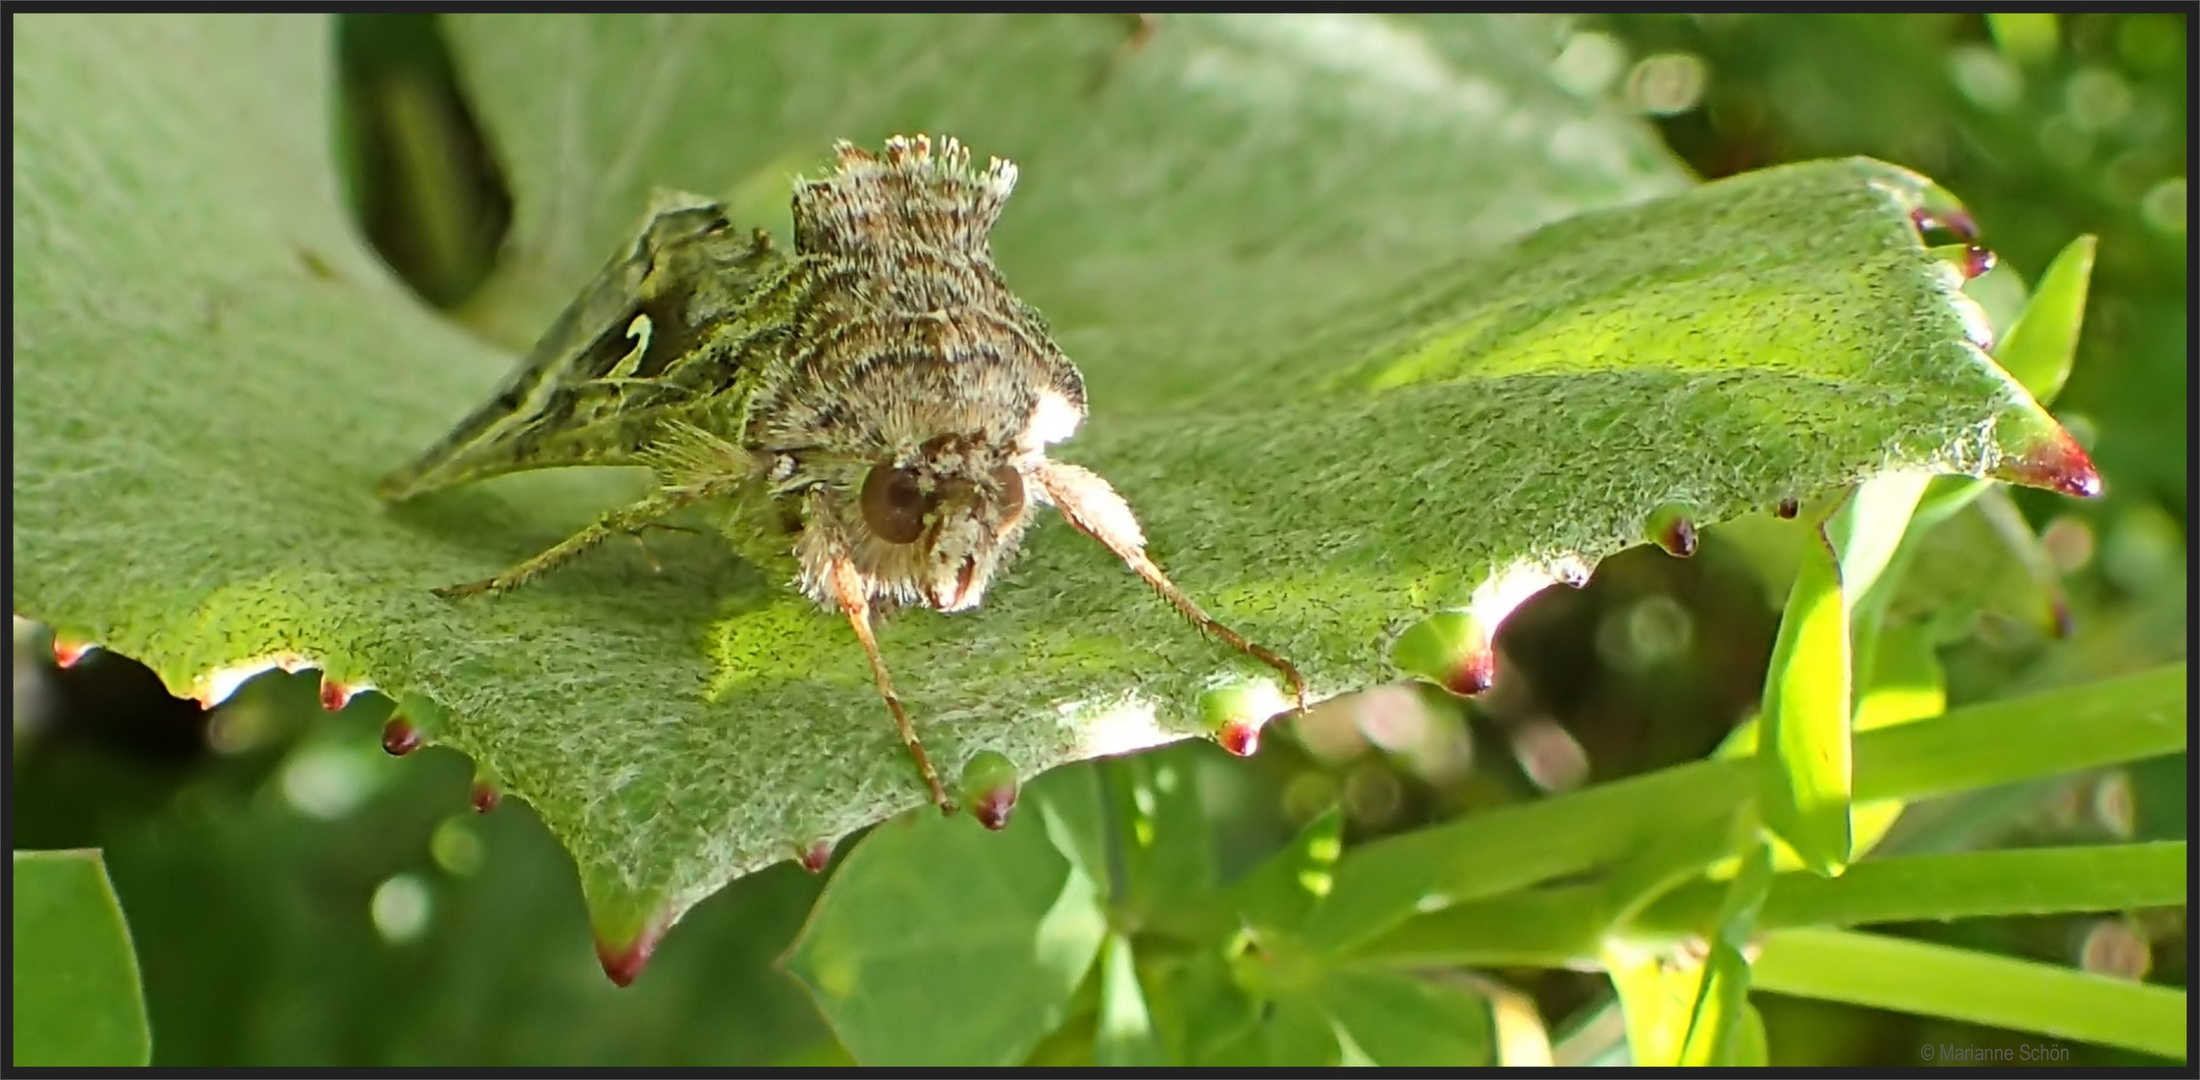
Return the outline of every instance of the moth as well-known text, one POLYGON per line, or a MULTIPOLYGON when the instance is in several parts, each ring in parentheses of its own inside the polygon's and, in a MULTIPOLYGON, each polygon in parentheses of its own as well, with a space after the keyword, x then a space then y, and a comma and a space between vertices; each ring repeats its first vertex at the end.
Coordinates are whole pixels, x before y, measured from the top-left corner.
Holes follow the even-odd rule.
POLYGON ((488 579, 435 590, 444 597, 499 593, 532 581, 615 535, 640 533, 683 507, 718 504, 737 551, 762 566, 790 568, 795 588, 848 620, 879 691, 935 803, 955 809, 896 694, 873 631, 874 620, 903 605, 956 613, 976 607, 1015 554, 1037 506, 1050 506, 1119 559, 1203 632, 1279 671, 1305 709, 1305 684, 1290 662, 1214 620, 1148 558, 1140 525, 1125 500, 1097 473, 1047 457, 1047 447, 1071 436, 1087 414, 1083 379, 1036 312, 1007 289, 992 259, 988 237, 1018 177, 1014 164, 997 158, 978 170, 957 140, 892 137, 878 155, 839 141, 830 174, 793 185, 794 251, 781 250, 766 231, 734 229, 719 202, 660 191, 639 233, 556 320, 492 397, 413 463, 382 480, 377 493, 390 502, 505 473, 563 466, 647 466, 655 487, 544 552, 488 579))

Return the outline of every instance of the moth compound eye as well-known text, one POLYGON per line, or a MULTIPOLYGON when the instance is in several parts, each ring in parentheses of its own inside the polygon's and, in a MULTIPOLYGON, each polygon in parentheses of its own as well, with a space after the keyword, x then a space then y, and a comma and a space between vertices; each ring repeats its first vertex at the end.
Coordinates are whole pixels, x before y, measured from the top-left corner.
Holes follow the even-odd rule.
POLYGON ((1025 508, 1025 489, 1020 473, 1012 466, 1001 466, 992 470, 992 476, 1000 492, 999 498, 1000 518, 1004 527, 1019 520, 1025 508))
POLYGON ((866 477, 860 497, 860 505, 864 518, 874 535, 885 541, 896 544, 912 544, 922 534, 925 514, 932 508, 932 501, 922 489, 913 471, 882 464, 871 469, 866 477))

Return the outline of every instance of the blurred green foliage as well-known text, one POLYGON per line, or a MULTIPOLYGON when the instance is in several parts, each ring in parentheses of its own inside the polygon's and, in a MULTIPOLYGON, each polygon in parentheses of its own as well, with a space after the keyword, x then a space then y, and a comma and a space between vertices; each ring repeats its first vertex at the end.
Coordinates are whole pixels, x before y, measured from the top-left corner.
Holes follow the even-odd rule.
MULTIPOLYGON (((1971 290, 1993 311, 1992 290, 2034 283, 2072 235, 2097 235, 2098 251, 2076 364, 2054 409, 2088 447, 2106 479, 2106 496, 2083 505, 2012 491, 2025 535, 2039 537, 2075 633, 2060 641, 2040 616, 2040 583, 1983 515, 1957 517, 1922 546, 1888 618, 1928 627, 1952 703, 2077 682, 2186 655, 2188 481, 2187 17, 2180 12, 2149 13, 1676 15, 1620 13, 1584 19, 1573 57, 1611 55, 1604 92, 1626 95, 1654 118, 1671 146, 1707 179, 1793 159, 1861 153, 1917 168, 1962 195, 2002 266, 1971 290)), ((1910 852, 2185 837, 2189 798, 2185 754, 2135 766, 1910 807, 1882 850, 1910 852)), ((1976 948, 2111 967, 2183 986, 2186 916, 2177 909, 2135 912, 2123 919, 2047 917, 1907 925, 1904 932, 1976 948)), ((1773 995, 1762 1002, 1774 1064, 1846 1065, 1911 1063, 1924 1042, 2016 1046, 2023 1036, 1773 995)), ((2124 1055, 2083 1056, 2074 1061, 2125 1062, 2124 1055)))
MULTIPOLYGON (((397 764, 373 746, 383 702, 363 701, 331 720, 318 715, 311 678, 263 677, 211 715, 169 701, 141 668, 101 653, 65 672, 29 660, 44 644, 18 628, 13 816, 18 847, 102 846, 136 936, 158 1064, 690 1064, 843 1059, 803 989, 771 963, 795 938, 821 883, 789 865, 741 881, 696 908, 644 980, 622 992, 601 977, 569 860, 529 812, 470 813, 466 764, 437 751, 397 764)), ((1921 591, 1894 598, 1888 619, 1916 627, 1950 705, 2091 681, 2186 655, 2187 473, 2186 19, 2177 13, 2064 15, 1609 15, 1574 19, 1551 73, 1578 93, 1623 98, 1657 124, 1674 150, 1707 179, 1792 160, 1861 153, 1918 169, 1963 195, 2004 267, 1974 284, 2020 297, 2073 235, 2101 238, 2080 354, 2057 411, 2091 449, 2108 493, 2088 505, 2018 491, 2018 537, 1980 513, 1954 518, 1908 558, 1921 591), (2045 556, 2076 631, 2062 639, 2040 615, 2024 552, 2045 556)), ((1605 562, 1588 590, 1540 596, 1506 624, 1498 689, 1470 707, 1423 688, 1386 688, 1353 724, 1307 724, 1251 762, 1226 761, 1205 745, 1162 752, 1201 787, 1214 878, 1233 881, 1336 801, 1348 844, 1704 756, 1755 707, 1793 565, 1747 522, 1709 532, 1693 561, 1641 548, 1605 562)), ((490 267, 509 209, 426 19, 346 18, 339 35, 352 204, 385 258, 434 303, 459 304, 490 267)), ((2183 754, 1911 805, 1880 848, 1889 855, 2185 837, 2189 795, 2183 754)), ((1924 940, 2185 986, 2185 909, 2149 908, 2102 916, 2023 916, 1882 926, 1924 940)), ((1773 1065, 1915 1064, 1921 1043, 2014 1046, 2039 1037, 1777 994, 1753 994, 1773 1065)), ((1507 968, 1492 975, 1526 994, 1560 1039, 1596 1028, 1611 998, 1603 975, 1507 968)), ((2070 1064, 2128 1064, 2155 1059, 2074 1044, 2070 1064)))
POLYGON ((150 1039, 134 952, 127 926, 97 850, 30 851, 16 850, 12 856, 11 950, 12 972, 10 1061, 17 1066, 142 1066, 150 1059, 150 1039))

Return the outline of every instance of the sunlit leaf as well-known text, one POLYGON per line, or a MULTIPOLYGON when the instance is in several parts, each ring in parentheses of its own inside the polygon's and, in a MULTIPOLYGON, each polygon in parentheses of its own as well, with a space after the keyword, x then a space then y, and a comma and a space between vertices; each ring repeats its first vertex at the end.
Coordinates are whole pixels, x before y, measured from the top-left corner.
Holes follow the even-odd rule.
MULTIPOLYGON (((725 196, 743 220, 782 225, 788 176, 820 166, 831 141, 931 129, 1018 161, 1024 180, 994 239, 1002 270, 1087 372, 1094 416, 1066 454, 1108 475, 1138 509, 1157 558, 1219 617, 1295 660, 1325 695, 1392 678, 1386 642, 1419 617, 1470 608, 1489 626, 1537 585, 1642 540, 1653 511, 1684 503, 1698 526, 1895 470, 1989 475, 2069 487, 2062 432, 1967 340, 1964 311, 1908 218, 1930 188, 1915 174, 1863 159, 1780 168, 1690 190, 1645 125, 1550 83, 1544 22, 1491 17, 1433 44, 1423 25, 1363 14, 1290 19, 1176 18, 1121 60, 1127 29, 1116 17, 650 17, 468 16, 449 24, 460 75, 516 199, 507 257, 463 317, 509 349, 523 346, 618 243, 659 185, 725 196)), ((531 806, 574 856, 608 964, 628 976, 659 933, 726 881, 918 803, 924 795, 845 627, 739 562, 711 536, 652 540, 663 574, 616 547, 496 602, 445 603, 426 590, 493 571, 554 543, 633 490, 628 475, 518 476, 387 510, 370 488, 492 390, 512 357, 423 308, 362 245, 336 194, 327 22, 311 18, 27 16, 16 21, 14 610, 150 666, 176 691, 215 700, 258 669, 320 667, 340 692, 373 686, 392 696, 423 742, 465 751, 486 780, 531 806)), ((1196 635, 1103 553, 1049 516, 983 611, 950 618, 912 611, 881 632, 903 696, 946 772, 989 749, 1023 772, 1201 733, 1192 708, 1202 690, 1262 671, 1196 635)))

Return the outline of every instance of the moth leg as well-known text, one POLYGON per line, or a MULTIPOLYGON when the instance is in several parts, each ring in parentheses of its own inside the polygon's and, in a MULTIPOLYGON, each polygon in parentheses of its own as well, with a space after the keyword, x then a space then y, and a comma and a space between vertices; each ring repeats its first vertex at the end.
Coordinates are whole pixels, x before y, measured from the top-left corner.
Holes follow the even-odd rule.
POLYGON ((603 515, 590 525, 557 545, 494 577, 479 581, 448 586, 434 590, 436 595, 447 598, 508 591, 552 571, 613 536, 624 534, 638 536, 641 530, 658 524, 659 519, 715 492, 709 488, 663 488, 638 501, 603 515))
POLYGON ((870 623, 870 598, 852 562, 842 557, 831 564, 831 581, 837 598, 865 652, 879 692, 895 720, 901 737, 915 761, 936 803, 944 814, 952 815, 957 808, 946 793, 893 687, 870 623))
POLYGON ((1074 464, 1042 460, 1036 471, 1046 496, 1075 528, 1104 545, 1202 631, 1283 674, 1292 688, 1298 713, 1308 709, 1304 679, 1291 663, 1212 618, 1181 591, 1145 553, 1145 538, 1128 504, 1101 476, 1074 464))
POLYGON ((695 533, 700 531, 689 527, 660 521, 653 521, 645 523, 629 534, 636 544, 653 573, 662 573, 662 566, 649 547, 644 538, 644 533, 651 529, 695 533))

